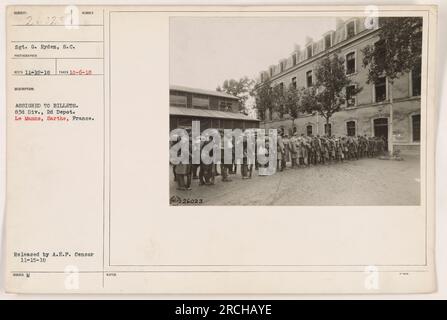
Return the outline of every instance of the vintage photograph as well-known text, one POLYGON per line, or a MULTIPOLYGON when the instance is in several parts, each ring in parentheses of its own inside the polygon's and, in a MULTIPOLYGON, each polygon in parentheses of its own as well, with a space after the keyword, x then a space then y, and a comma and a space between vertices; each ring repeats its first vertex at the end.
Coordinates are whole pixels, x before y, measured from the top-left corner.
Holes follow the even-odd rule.
POLYGON ((421 133, 425 126, 421 121, 422 17, 345 17, 170 17, 170 205, 249 205, 355 206, 420 205, 420 175, 421 133))

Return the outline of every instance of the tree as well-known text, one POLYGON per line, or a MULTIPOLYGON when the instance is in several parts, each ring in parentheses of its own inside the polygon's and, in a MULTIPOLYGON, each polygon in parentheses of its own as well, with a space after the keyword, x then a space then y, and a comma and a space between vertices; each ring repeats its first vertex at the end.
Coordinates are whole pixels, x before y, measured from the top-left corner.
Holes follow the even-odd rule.
MULTIPOLYGON (((315 81, 313 86, 305 89, 303 92, 301 100, 302 109, 307 112, 316 112, 325 119, 327 125, 330 123, 330 119, 334 113, 338 112, 345 103, 346 101, 346 88, 354 84, 350 78, 346 75, 344 63, 344 59, 339 57, 336 53, 331 56, 328 55, 320 61, 315 70, 315 81)), ((354 86, 356 88, 350 91, 350 95, 355 95, 362 90, 362 88, 354 86)))
POLYGON ((273 99, 272 99, 270 82, 266 82, 258 85, 252 90, 252 94, 255 99, 255 107, 257 111, 260 120, 266 120, 266 113, 268 110, 270 114, 272 113, 273 99))
POLYGON ((272 111, 275 112, 280 115, 282 119, 283 115, 287 113, 287 109, 285 105, 285 103, 286 97, 284 88, 280 85, 277 85, 270 89, 271 102, 272 106, 272 111))
POLYGON ((422 17, 381 17, 378 33, 379 41, 373 45, 369 45, 362 49, 363 56, 363 66, 368 68, 368 78, 367 83, 376 83, 380 78, 385 77, 388 81, 388 87, 390 111, 390 121, 389 125, 391 134, 389 149, 391 156, 393 152, 393 87, 395 79, 406 73, 410 72, 420 61, 422 50, 422 17))
POLYGON ((251 94, 255 81, 247 77, 243 77, 238 80, 232 79, 224 81, 222 85, 217 87, 216 90, 220 92, 224 92, 231 95, 236 96, 239 100, 240 111, 246 112, 246 103, 251 94))
POLYGON ((257 85, 253 90, 252 94, 255 98, 255 107, 261 120, 266 120, 266 112, 268 111, 271 117, 274 111, 282 116, 287 113, 287 109, 285 103, 286 96, 283 87, 279 85, 272 86, 271 81, 267 81, 257 85))
POLYGON ((294 125, 294 121, 298 118, 299 114, 303 111, 301 100, 302 98, 303 88, 297 89, 292 83, 286 92, 285 91, 284 98, 284 104, 286 112, 290 117, 292 120, 292 129, 294 125))

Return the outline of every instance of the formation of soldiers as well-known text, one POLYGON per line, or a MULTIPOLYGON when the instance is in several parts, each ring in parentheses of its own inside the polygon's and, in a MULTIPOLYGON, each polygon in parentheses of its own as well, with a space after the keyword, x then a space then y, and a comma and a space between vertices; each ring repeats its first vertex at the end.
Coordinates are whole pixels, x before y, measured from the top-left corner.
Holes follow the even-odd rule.
POLYGON ((344 136, 340 137, 332 136, 308 136, 295 134, 290 137, 286 134, 281 134, 278 138, 277 154, 278 163, 278 167, 280 171, 284 170, 290 161, 292 168, 322 164, 328 164, 336 162, 342 162, 346 160, 357 160, 361 158, 368 157, 372 158, 384 154, 386 146, 385 139, 380 137, 358 136, 344 136))
MULTIPOLYGON (((294 169, 304 167, 344 162, 367 157, 370 158, 383 155, 386 149, 386 141, 382 137, 358 136, 344 136, 340 137, 312 135, 308 136, 296 134, 290 136, 279 130, 277 140, 276 156, 277 162, 276 171, 282 171, 290 167, 294 169)), ((239 143, 243 143, 243 157, 241 162, 235 163, 236 140, 226 140, 229 145, 225 146, 222 132, 222 144, 220 149, 222 162, 206 164, 202 161, 198 164, 192 164, 192 154, 195 148, 202 148, 212 141, 212 137, 200 137, 198 143, 193 143, 189 138, 189 163, 185 164, 181 163, 173 166, 174 181, 177 181, 177 190, 191 190, 192 180, 199 179, 199 185, 211 185, 215 184, 217 176, 221 176, 221 181, 226 182, 231 181, 230 175, 236 175, 238 166, 240 166, 242 179, 252 179, 253 170, 269 167, 269 163, 262 164, 258 163, 258 155, 263 154, 267 159, 270 151, 268 138, 264 145, 257 146, 254 164, 248 162, 247 149, 247 141, 246 137, 239 143), (232 163, 224 163, 224 148, 232 148, 232 163)), ((213 150, 210 154, 212 157, 213 150)))

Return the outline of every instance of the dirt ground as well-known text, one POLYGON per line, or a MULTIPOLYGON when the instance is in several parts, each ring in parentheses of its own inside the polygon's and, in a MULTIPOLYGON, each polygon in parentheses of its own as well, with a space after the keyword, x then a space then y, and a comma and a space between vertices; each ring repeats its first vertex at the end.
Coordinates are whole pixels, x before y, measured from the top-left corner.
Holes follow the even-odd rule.
POLYGON ((231 175, 232 182, 222 182, 220 176, 216 177, 216 185, 206 186, 198 186, 198 180, 192 180, 192 191, 180 191, 176 189, 171 170, 170 183, 170 197, 177 196, 176 200, 200 202, 200 205, 300 205, 321 206, 352 205, 420 205, 420 162, 419 155, 405 155, 403 161, 372 159, 363 159, 328 165, 319 165, 308 168, 288 169, 270 176, 259 176, 255 170, 252 179, 242 180, 240 173, 240 166, 236 175, 231 175))

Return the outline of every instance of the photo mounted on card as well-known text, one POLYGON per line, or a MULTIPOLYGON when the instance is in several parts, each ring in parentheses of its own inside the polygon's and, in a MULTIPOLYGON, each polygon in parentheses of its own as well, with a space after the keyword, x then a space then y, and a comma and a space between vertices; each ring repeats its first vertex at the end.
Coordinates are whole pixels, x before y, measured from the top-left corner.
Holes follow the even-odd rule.
POLYGON ((246 294, 349 293, 419 293, 435 291, 434 240, 436 101, 435 86, 437 21, 437 6, 9 6, 7 12, 7 210, 6 286, 9 293, 147 293, 246 294))
POLYGON ((170 22, 170 117, 172 177, 170 187, 171 203, 175 205, 377 205, 419 205, 421 189, 420 159, 421 129, 422 16, 385 17, 367 16, 356 16, 252 17, 171 17, 170 22))

